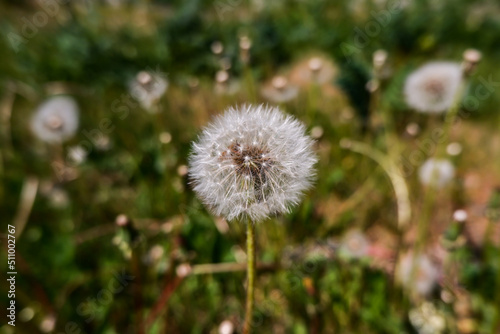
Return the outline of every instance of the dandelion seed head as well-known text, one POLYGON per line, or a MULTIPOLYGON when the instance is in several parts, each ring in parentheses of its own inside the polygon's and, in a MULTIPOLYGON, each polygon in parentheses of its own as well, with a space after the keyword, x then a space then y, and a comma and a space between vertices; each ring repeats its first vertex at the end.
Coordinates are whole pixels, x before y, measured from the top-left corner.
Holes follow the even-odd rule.
POLYGON ((405 83, 404 91, 407 104, 411 107, 420 112, 427 113, 441 113, 446 111, 452 106, 462 78, 462 70, 460 65, 452 62, 431 62, 424 65, 409 75, 405 83))
POLYGON ((434 288, 440 276, 439 268, 432 262, 428 256, 424 254, 416 255, 413 253, 406 253, 401 259, 397 270, 398 278, 403 286, 422 296, 426 296, 430 294, 434 288))
POLYGON ((447 185, 454 178, 455 172, 455 168, 449 160, 443 159, 437 159, 431 158, 426 161, 419 169, 419 178, 422 184, 434 186, 438 188, 441 188, 447 185))
POLYGON ((285 115, 276 107, 246 105, 236 108, 230 108, 205 128, 198 140, 193 146, 193 151, 190 157, 190 176, 196 193, 215 215, 222 216, 229 221, 236 219, 248 218, 254 221, 261 221, 272 215, 286 212, 300 201, 302 193, 311 186, 314 176, 314 165, 317 159, 312 149, 313 140, 305 134, 305 126, 292 117, 285 115), (214 147, 223 148, 221 156, 216 154, 214 147), (216 188, 213 183, 220 184, 216 188))
POLYGON ((33 132, 40 140, 51 143, 60 143, 70 138, 75 134, 78 127, 79 119, 79 112, 77 104, 73 98, 65 96, 55 96, 44 101, 36 110, 31 122, 31 128, 33 132))
POLYGON ((129 92, 140 104, 143 108, 150 112, 154 112, 154 106, 165 93, 168 87, 168 82, 166 79, 164 74, 158 72, 146 71, 140 71, 136 76, 129 84, 129 92))

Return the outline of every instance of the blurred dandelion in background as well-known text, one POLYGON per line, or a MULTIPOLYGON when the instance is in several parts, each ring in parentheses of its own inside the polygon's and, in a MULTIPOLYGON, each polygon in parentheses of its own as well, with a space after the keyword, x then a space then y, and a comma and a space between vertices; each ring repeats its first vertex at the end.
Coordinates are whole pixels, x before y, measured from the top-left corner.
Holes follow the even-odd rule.
POLYGON ((149 71, 140 71, 129 84, 129 93, 140 103, 141 107, 149 112, 154 113, 159 111, 157 104, 168 88, 168 82, 165 75, 156 71, 157 72, 149 71))
POLYGON ((460 64, 451 62, 430 62, 419 68, 409 75, 405 82, 404 91, 407 104, 417 111, 425 113, 442 113, 448 110, 454 102, 462 79, 462 69, 460 64))
POLYGON ((55 96, 49 98, 40 105, 36 110, 31 120, 31 128, 36 137, 41 140, 50 143, 61 143, 74 136, 77 130, 79 122, 79 109, 76 102, 73 98, 66 96, 55 96))
POLYGON ((441 188, 445 186, 450 183, 453 179, 455 175, 455 168, 452 163, 448 160, 444 159, 439 159, 431 158, 426 161, 419 169, 419 178, 422 184, 427 186, 431 186, 441 188))
POLYGON ((408 252, 401 257, 398 265, 397 276, 403 286, 418 296, 428 296, 432 292, 436 285, 441 274, 438 266, 434 264, 428 256, 424 254, 414 254, 414 252, 408 252))

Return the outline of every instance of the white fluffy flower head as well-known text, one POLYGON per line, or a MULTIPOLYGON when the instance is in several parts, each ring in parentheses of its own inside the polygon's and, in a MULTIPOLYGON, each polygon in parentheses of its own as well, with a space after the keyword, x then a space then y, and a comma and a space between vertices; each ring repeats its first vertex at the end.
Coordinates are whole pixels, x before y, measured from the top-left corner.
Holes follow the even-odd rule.
POLYGON ((462 70, 460 64, 449 62, 431 62, 424 65, 409 75, 406 81, 404 89, 407 104, 419 112, 430 113, 441 113, 447 111, 452 105, 460 85, 462 78, 462 70))
POLYGON ((74 135, 78 127, 79 119, 79 112, 77 104, 73 98, 65 96, 56 96, 48 99, 41 104, 36 110, 31 122, 31 128, 33 132, 40 140, 51 143, 57 143, 65 141, 74 135))
POLYGON ((426 296, 430 294, 434 288, 440 276, 439 268, 431 261, 429 257, 423 254, 417 255, 416 256, 412 253, 407 253, 401 258, 398 269, 398 277, 403 286, 410 289, 418 295, 426 296))
POLYGON ((230 108, 206 127, 194 146, 190 159, 190 176, 194 186, 194 190, 206 205, 217 215, 223 216, 228 220, 247 218, 255 222, 263 220, 272 215, 286 212, 300 201, 302 193, 311 186, 314 175, 314 165, 317 160, 312 148, 313 140, 305 134, 305 128, 302 123, 274 107, 245 105, 237 108, 230 108))
POLYGON ((419 178, 422 184, 426 185, 430 185, 439 188, 443 187, 450 183, 453 178, 455 174, 455 168, 449 160, 443 159, 437 159, 431 158, 426 161, 419 169, 419 178))

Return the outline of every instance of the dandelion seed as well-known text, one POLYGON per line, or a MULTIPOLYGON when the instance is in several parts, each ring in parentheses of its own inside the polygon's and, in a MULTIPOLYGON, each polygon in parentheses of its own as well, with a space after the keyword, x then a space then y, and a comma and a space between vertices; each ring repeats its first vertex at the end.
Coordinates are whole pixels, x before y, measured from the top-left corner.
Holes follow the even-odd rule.
POLYGON ((419 169, 419 178, 422 184, 434 186, 438 188, 441 188, 449 184, 454 177, 455 173, 455 169, 451 162, 447 160, 443 159, 437 159, 431 158, 426 161, 419 169))
POLYGON ((440 275, 439 269, 429 258, 429 257, 423 254, 415 256, 413 253, 406 253, 401 259, 398 267, 397 276, 403 286, 411 290, 415 293, 422 296, 426 296, 430 294, 434 288, 440 275))
POLYGON ((246 105, 238 108, 230 108, 206 127, 199 139, 193 146, 193 151, 190 158, 190 175, 195 191, 202 200, 216 215, 225 217, 229 221, 246 217, 254 221, 261 221, 272 215, 285 212, 298 203, 303 192, 310 187, 314 174, 313 167, 317 160, 312 150, 313 141, 305 133, 304 125, 292 117, 284 114, 276 107, 246 105), (222 154, 217 156, 215 147, 221 147, 222 154), (219 183, 218 187, 212 186, 219 183))
POLYGON ((50 143, 60 143, 70 138, 75 134, 78 127, 79 119, 78 120, 79 109, 74 99, 66 96, 56 96, 48 99, 41 104, 37 109, 31 121, 31 128, 34 134, 41 140, 50 143))
POLYGON ((441 113, 447 111, 452 105, 459 88, 462 78, 462 69, 460 65, 452 62, 432 62, 424 65, 409 75, 406 81, 404 89, 407 104, 411 107, 420 112, 427 113, 441 113))

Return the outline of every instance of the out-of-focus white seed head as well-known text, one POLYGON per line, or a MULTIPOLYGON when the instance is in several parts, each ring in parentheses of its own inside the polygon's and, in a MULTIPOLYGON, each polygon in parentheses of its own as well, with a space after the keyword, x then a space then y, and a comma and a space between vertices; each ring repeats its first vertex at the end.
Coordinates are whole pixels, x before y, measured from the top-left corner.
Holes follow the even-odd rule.
POLYGON ((459 88, 462 78, 462 70, 460 65, 452 62, 431 62, 424 65, 409 75, 405 83, 404 91, 407 104, 417 111, 425 113, 442 113, 448 110, 452 105, 459 88))
POLYGON ((310 187, 314 177, 314 165, 317 159, 312 149, 313 140, 305 134, 305 128, 303 124, 292 117, 284 114, 276 107, 245 105, 237 108, 230 108, 206 127, 193 147, 189 162, 189 174, 194 186, 194 190, 200 198, 216 215, 225 217, 229 221, 236 219, 247 218, 255 222, 263 220, 272 215, 288 212, 291 207, 299 203, 303 192, 310 187))
POLYGON ((33 117, 31 120, 31 128, 34 134, 41 140, 50 143, 60 143, 72 137, 76 132, 79 122, 79 109, 74 99, 67 96, 55 96, 46 100, 37 108, 33 117))
POLYGON ((140 104, 143 108, 150 112, 155 112, 154 106, 165 93, 168 87, 168 82, 165 75, 159 72, 145 71, 140 71, 136 76, 129 84, 129 92, 140 104))
POLYGON ((409 252, 401 257, 397 271, 397 277, 403 286, 417 294, 422 296, 426 296, 430 294, 434 288, 440 276, 440 269, 432 262, 428 256, 424 254, 416 255, 412 252, 409 252))
POLYGON ((451 162, 447 160, 443 159, 437 159, 431 158, 426 161, 419 169, 419 178, 422 184, 439 188, 446 186, 454 178, 455 174, 455 169, 451 162))

